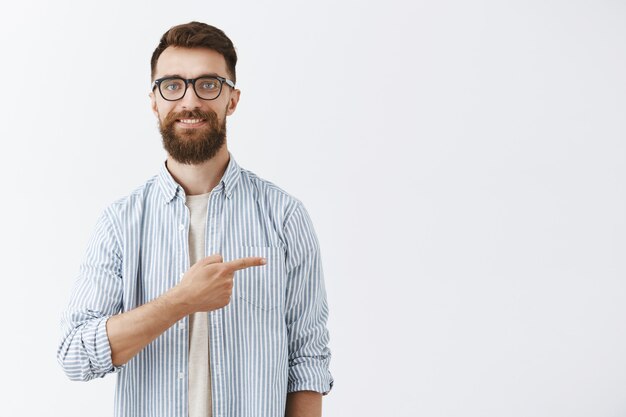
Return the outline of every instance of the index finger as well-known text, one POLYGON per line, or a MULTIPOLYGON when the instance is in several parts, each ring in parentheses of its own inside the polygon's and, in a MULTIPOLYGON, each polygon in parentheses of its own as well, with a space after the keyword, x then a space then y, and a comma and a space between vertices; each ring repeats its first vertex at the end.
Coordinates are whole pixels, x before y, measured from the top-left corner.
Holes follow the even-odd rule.
POLYGON ((266 259, 262 257, 243 257, 245 258, 240 258, 232 260, 228 262, 223 262, 227 267, 233 271, 235 271, 255 266, 261 266, 266 264, 266 259))

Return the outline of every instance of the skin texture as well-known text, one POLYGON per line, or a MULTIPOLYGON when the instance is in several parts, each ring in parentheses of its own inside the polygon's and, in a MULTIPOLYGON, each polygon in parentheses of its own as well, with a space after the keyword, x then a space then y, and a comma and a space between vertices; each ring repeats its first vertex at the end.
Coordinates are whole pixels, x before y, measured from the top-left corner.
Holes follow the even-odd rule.
POLYGON ((289 393, 287 397, 286 410, 285 417, 320 417, 322 414, 322 394, 317 392, 309 391, 300 391, 298 392, 289 393))
MULTIPOLYGON (((125 364, 148 344, 185 316, 200 311, 210 311, 224 307, 230 302, 235 270, 263 265, 266 260, 258 257, 243 258, 224 263, 220 254, 214 254, 199 261, 188 270, 178 284, 156 299, 130 311, 110 317, 106 325, 114 366, 125 364)), ((225 125, 225 119, 235 111, 241 94, 240 90, 224 85, 220 96, 214 100, 201 100, 190 87, 182 99, 177 101, 165 101, 156 90, 150 93, 151 108, 161 128, 179 116, 184 119, 192 114, 215 113, 217 117, 217 124, 205 123, 190 128, 175 121, 170 125, 177 140, 184 141, 205 140, 209 129, 225 125)), ((191 48, 169 47, 160 56, 156 66, 155 79, 170 75, 178 75, 188 79, 212 73, 231 79, 226 69, 226 62, 221 54, 207 48, 191 48)), ((172 176, 183 188, 188 196, 211 192, 219 182, 225 172, 228 162, 227 141, 222 145, 210 159, 192 164, 180 163, 168 153, 167 166, 172 176)), ((286 401, 286 417, 320 417, 322 412, 322 394, 311 391, 288 393, 286 401)))

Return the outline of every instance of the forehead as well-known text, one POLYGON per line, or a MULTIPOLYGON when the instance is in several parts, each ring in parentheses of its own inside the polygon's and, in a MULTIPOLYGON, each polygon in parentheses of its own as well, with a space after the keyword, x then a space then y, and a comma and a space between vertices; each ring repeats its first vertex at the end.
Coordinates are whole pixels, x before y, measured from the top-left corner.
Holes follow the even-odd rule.
POLYGON ((155 78, 159 78, 164 76, 177 74, 186 78, 193 78, 203 74, 214 73, 223 76, 227 76, 226 65, 224 57, 219 53, 211 49, 205 48, 187 48, 170 46, 165 49, 159 57, 156 66, 155 78))

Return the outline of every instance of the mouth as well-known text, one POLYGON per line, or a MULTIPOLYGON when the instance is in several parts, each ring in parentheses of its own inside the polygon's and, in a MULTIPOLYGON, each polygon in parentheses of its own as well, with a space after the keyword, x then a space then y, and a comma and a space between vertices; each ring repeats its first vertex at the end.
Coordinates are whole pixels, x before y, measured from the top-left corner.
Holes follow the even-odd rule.
POLYGON ((196 128, 202 126, 206 123, 206 119, 192 118, 194 119, 177 119, 176 121, 176 125, 186 128, 196 128))

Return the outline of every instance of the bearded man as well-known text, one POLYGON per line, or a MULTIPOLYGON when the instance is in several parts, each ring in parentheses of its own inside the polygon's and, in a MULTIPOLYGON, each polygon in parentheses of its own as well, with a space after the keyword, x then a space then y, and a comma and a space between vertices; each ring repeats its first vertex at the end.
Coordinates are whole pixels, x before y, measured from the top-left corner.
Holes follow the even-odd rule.
POLYGON ((332 389, 333 379, 328 369, 330 358, 327 326, 328 310, 318 241, 308 214, 302 203, 279 187, 240 167, 226 147, 226 118, 236 110, 241 91, 235 88, 237 55, 230 39, 219 29, 197 21, 173 27, 163 35, 151 58, 151 107, 157 119, 167 157, 156 176, 103 210, 90 239, 68 306, 62 317, 58 360, 70 379, 85 381, 117 372, 115 416, 226 417, 321 416, 321 398, 332 389))

